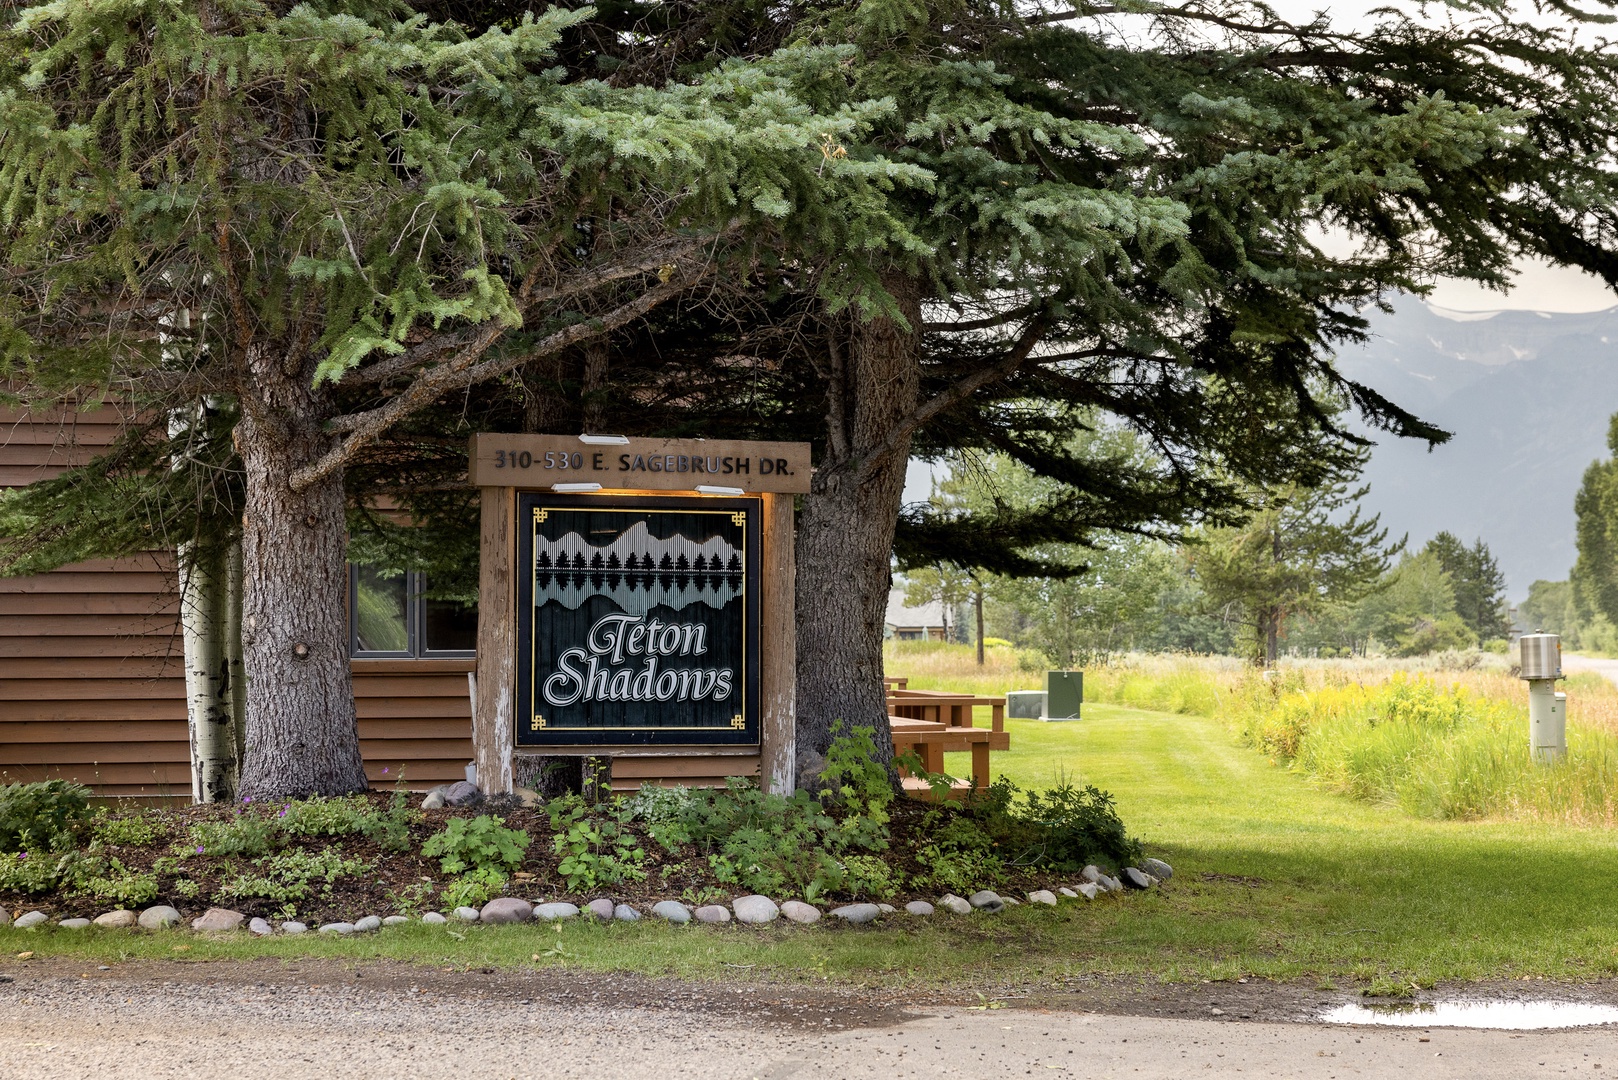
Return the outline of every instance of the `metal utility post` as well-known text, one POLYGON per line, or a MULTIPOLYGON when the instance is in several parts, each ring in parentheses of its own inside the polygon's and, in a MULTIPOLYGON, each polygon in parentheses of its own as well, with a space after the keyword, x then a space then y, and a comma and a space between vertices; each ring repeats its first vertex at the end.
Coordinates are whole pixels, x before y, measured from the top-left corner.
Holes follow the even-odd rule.
POLYGON ((1566 756, 1566 694, 1555 690, 1555 681, 1563 677, 1559 635, 1535 632, 1520 637, 1520 677, 1528 682, 1530 750, 1533 760, 1545 765, 1560 760, 1566 756))

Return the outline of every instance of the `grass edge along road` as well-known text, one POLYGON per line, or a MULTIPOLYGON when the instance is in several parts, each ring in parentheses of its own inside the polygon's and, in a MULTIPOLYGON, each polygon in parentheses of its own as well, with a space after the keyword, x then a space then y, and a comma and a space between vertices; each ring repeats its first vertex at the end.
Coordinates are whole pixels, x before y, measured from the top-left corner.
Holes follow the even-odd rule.
POLYGON ((1386 993, 1439 980, 1522 977, 1593 978, 1618 972, 1618 846, 1607 831, 1550 825, 1428 821, 1325 792, 1242 746, 1218 720, 1088 704, 1083 721, 1059 724, 1009 720, 1014 750, 996 756, 996 766, 1027 787, 1065 775, 1112 791, 1128 827, 1176 867, 1175 880, 1163 891, 1037 910, 1028 905, 1000 916, 893 918, 873 927, 669 927, 656 924, 405 927, 362 938, 212 938, 191 934, 0 929, 0 969, 14 966, 19 951, 106 961, 149 956, 188 960, 315 956, 409 960, 446 966, 542 964, 713 979, 781 979, 900 988, 990 992, 1008 987, 1053 990, 1097 974, 1182 980, 1256 975, 1356 985, 1386 993))

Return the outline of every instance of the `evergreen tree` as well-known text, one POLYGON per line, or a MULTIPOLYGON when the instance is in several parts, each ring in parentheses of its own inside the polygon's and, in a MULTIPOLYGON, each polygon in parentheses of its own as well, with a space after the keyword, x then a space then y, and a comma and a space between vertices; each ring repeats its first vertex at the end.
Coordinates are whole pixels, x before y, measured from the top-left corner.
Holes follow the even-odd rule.
POLYGON ((1574 602, 1586 619, 1596 614, 1603 616, 1609 624, 1618 624, 1618 414, 1614 414, 1609 428, 1608 443, 1614 458, 1592 463, 1585 472, 1580 489, 1575 499, 1577 558, 1570 577, 1574 602))
POLYGON ((1469 549, 1452 533, 1441 531, 1423 549, 1433 554, 1453 585, 1455 613, 1480 642, 1506 637, 1510 630, 1505 593, 1505 579, 1490 551, 1479 537, 1469 549))
MULTIPOLYGON (((184 504, 159 476, 185 449, 165 435, 167 417, 207 398, 229 400, 238 417, 231 434, 242 518, 247 739, 241 793, 257 799, 363 789, 344 624, 346 470, 389 468, 384 436, 426 436, 406 423, 427 407, 627 325, 750 258, 753 239, 796 240, 800 250, 910 243, 884 203, 895 186, 931 182, 917 165, 827 151, 827 142, 854 141, 888 105, 819 90, 843 82, 851 50, 807 45, 750 65, 721 63, 655 90, 567 76, 555 63, 564 38, 592 14, 553 8, 472 32, 423 18, 388 0, 302 5, 232 2, 168 5, 89 0, 0 11, 0 223, 9 235, 0 287, 0 379, 28 403, 111 397, 152 420, 92 477, 139 477, 140 501, 183 536, 198 504, 184 504)), ((63 520, 77 480, 7 497, 13 570, 49 562, 27 538, 32 522, 63 520)), ((114 554, 140 544, 127 528, 113 535, 81 529, 55 555, 114 554)))
POLYGON ((1262 506, 1245 525, 1207 530, 1193 556, 1195 571, 1206 597, 1215 605, 1236 605, 1244 614, 1245 625, 1253 632, 1251 657, 1256 664, 1274 666, 1288 618, 1315 615, 1356 600, 1374 590, 1399 545, 1390 546, 1377 516, 1362 517, 1358 504, 1366 489, 1352 487, 1353 472, 1313 488, 1293 486, 1261 493, 1262 506))

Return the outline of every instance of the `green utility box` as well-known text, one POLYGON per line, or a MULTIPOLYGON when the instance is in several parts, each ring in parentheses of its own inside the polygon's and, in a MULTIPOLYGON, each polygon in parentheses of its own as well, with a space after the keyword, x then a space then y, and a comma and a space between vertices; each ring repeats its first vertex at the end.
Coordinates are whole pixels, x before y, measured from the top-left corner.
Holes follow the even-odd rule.
POLYGON ((1083 671, 1048 671, 1046 678, 1046 695, 1044 719, 1050 721, 1080 719, 1080 711, 1083 698, 1083 671))

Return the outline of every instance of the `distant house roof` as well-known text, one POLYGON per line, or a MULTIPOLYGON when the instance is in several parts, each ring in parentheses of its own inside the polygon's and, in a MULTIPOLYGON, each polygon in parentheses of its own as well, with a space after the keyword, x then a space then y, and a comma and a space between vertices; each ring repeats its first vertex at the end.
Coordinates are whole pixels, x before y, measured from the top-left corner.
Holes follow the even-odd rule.
POLYGON ((913 607, 904 604, 905 591, 901 589, 890 589, 885 618, 886 626, 893 629, 924 629, 931 628, 942 629, 946 626, 941 603, 934 601, 913 607))

